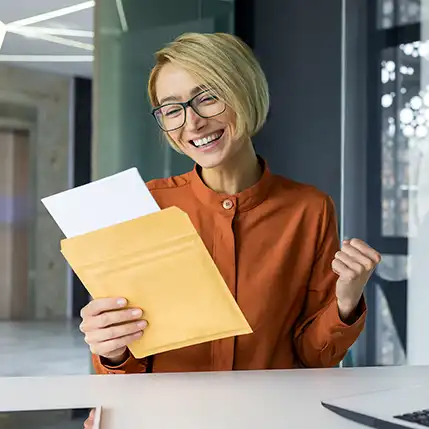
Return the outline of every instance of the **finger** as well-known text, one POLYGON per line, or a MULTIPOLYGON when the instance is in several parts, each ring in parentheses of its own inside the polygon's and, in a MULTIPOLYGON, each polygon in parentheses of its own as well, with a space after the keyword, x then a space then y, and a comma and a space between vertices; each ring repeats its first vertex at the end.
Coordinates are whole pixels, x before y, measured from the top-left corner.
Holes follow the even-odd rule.
POLYGON ((365 273, 365 267, 362 265, 352 257, 343 251, 340 251, 336 253, 335 258, 336 259, 340 261, 355 273, 357 277, 365 273))
MULTIPOLYGON (((342 248, 340 253, 344 254, 348 256, 353 260, 363 266, 365 270, 369 272, 373 270, 375 267, 375 263, 368 257, 363 254, 356 248, 351 246, 352 245, 345 244, 342 248)), ((346 263, 348 263, 342 259, 341 260, 346 263)))
POLYGON ((111 340, 106 341, 101 343, 97 343, 90 347, 91 352, 95 354, 103 356, 114 351, 127 346, 138 339, 143 335, 143 331, 136 332, 138 333, 111 340))
POLYGON ((83 320, 80 326, 80 330, 85 333, 107 327, 117 324, 121 324, 127 322, 133 321, 141 318, 143 314, 143 310, 136 308, 112 311, 108 311, 96 316, 91 317, 83 320))
POLYGON ((88 418, 84 423, 83 429, 93 429, 94 425, 94 419, 92 418, 88 418))
POLYGON ((88 418, 84 423, 83 429, 93 429, 94 421, 95 420, 91 419, 88 418))
POLYGON ((341 261, 338 259, 334 259, 331 265, 333 270, 342 280, 351 281, 355 279, 356 277, 356 273, 345 264, 341 261))
POLYGON ((85 340, 88 344, 92 344, 106 341, 123 337, 129 335, 131 335, 143 330, 147 327, 147 321, 142 320, 136 323, 129 323, 121 325, 117 325, 102 329, 94 330, 96 331, 88 332, 85 336, 85 340))
POLYGON ((379 264, 381 261, 381 256, 379 252, 378 252, 363 241, 359 239, 354 238, 349 241, 350 245, 358 250, 364 255, 371 259, 375 264, 379 264))
POLYGON ((91 411, 87 419, 85 420, 84 425, 84 429, 91 429, 93 428, 94 420, 94 410, 91 410, 91 411))
POLYGON ((332 266, 332 270, 335 271, 333 272, 339 276, 340 274, 337 270, 333 261, 332 266))
POLYGON ((100 314, 106 311, 123 308, 127 305, 126 299, 118 297, 119 298, 102 298, 93 300, 86 305, 81 311, 81 317, 83 318, 95 316, 100 314))

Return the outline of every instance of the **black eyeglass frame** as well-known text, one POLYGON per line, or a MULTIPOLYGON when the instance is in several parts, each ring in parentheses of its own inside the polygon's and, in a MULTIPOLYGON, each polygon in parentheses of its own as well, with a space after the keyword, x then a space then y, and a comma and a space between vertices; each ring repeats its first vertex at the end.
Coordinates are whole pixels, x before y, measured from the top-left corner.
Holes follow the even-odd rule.
POLYGON ((153 109, 151 113, 159 127, 166 132, 170 132, 179 129, 185 125, 187 117, 187 107, 191 107, 194 112, 199 116, 206 119, 210 118, 215 117, 225 112, 226 108, 226 104, 224 101, 224 107, 222 111, 214 115, 206 116, 201 115, 194 107, 192 104, 195 99, 205 93, 211 91, 207 89, 200 92, 187 101, 185 102, 173 102, 164 104, 153 109), (156 116, 156 112, 165 107, 172 105, 180 105, 184 112, 184 118, 183 123, 179 126, 175 128, 171 129, 166 129, 162 127, 156 116))

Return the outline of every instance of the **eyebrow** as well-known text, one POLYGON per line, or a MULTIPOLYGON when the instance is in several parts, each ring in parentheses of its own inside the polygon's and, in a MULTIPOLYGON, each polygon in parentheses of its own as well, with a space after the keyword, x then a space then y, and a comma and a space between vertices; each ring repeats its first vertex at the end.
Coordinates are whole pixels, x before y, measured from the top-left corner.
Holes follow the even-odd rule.
MULTIPOLYGON (((179 97, 175 95, 171 95, 163 98, 159 101, 160 106, 161 105, 167 102, 175 102, 180 101, 180 97, 179 97)), ((198 87, 194 87, 190 92, 191 97, 197 95, 198 93, 203 91, 207 89, 206 88, 205 86, 196 86, 198 87)))

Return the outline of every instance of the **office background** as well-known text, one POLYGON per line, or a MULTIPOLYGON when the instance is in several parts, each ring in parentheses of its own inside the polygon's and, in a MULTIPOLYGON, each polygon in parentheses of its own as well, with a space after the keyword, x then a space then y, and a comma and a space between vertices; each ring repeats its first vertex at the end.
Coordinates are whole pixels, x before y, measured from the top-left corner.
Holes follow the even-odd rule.
POLYGON ((90 372, 87 347, 77 329, 80 309, 88 302, 87 292, 68 268, 59 251, 60 232, 40 203, 40 198, 137 165, 145 180, 182 173, 192 167, 190 161, 168 148, 151 116, 145 87, 156 49, 184 31, 231 32, 241 36, 254 50, 268 77, 273 102, 266 127, 255 139, 256 148, 275 172, 316 186, 333 196, 338 211, 340 232, 343 237, 359 236, 381 251, 384 260, 367 286, 368 322, 365 330, 343 363, 347 366, 428 364, 429 343, 424 340, 428 317, 429 291, 427 287, 429 243, 429 157, 428 146, 429 104, 427 59, 429 54, 427 26, 422 24, 427 10, 426 0, 331 1, 215 0, 132 0, 115 1, 39 0, 30 6, 21 0, 0 7, 0 22, 12 24, 5 35, 0 54, 0 273, 0 333, 0 375, 17 375, 90 372), (29 363, 24 351, 30 343, 35 357, 29 363))

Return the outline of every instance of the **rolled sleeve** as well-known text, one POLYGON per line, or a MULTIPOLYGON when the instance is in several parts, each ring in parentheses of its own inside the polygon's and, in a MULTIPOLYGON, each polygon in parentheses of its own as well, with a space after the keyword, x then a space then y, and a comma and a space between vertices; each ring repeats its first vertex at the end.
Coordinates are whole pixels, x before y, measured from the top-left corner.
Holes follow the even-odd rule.
POLYGON ((331 264, 339 247, 339 243, 335 213, 332 201, 328 197, 324 202, 320 225, 320 235, 317 256, 314 264, 303 311, 295 329, 294 338, 295 348, 297 356, 304 367, 331 367, 337 365, 344 357, 349 349, 358 338, 364 327, 367 310, 365 300, 362 296, 350 320, 344 321, 340 318, 336 295, 336 288, 337 276, 332 270, 331 264))
POLYGON ((143 373, 147 372, 148 364, 148 359, 137 359, 129 352, 128 358, 122 363, 118 365, 108 365, 105 359, 97 355, 92 354, 92 361, 94 369, 97 374, 134 374, 143 373))

